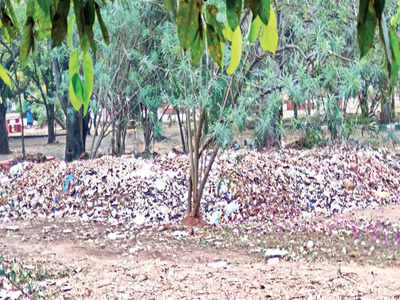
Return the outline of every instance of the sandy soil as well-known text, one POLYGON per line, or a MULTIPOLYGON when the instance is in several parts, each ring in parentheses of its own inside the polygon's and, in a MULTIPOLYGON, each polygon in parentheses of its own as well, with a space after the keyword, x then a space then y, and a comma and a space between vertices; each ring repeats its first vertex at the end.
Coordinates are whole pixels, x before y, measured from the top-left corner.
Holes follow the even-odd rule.
MULTIPOLYGON (((60 135, 56 137, 56 144, 47 144, 47 137, 32 137, 32 135, 46 135, 48 131, 41 129, 37 129, 35 130, 30 130, 25 138, 25 142, 26 152, 31 154, 38 153, 42 153, 48 156, 54 156, 56 159, 63 160, 65 155, 65 142, 66 138, 63 131, 58 131, 60 135)), ((169 128, 167 124, 164 129, 163 135, 167 138, 154 144, 153 151, 158 152, 165 152, 170 151, 173 147, 180 148, 181 143, 178 129, 174 126, 169 128)), ((136 153, 144 151, 144 141, 142 132, 139 128, 137 131, 129 130, 126 139, 126 153, 136 153)), ((0 161, 13 158, 22 154, 21 137, 14 133, 9 140, 11 153, 7 155, 0 155, 0 161)), ((102 143, 99 152, 102 154, 111 154, 111 137, 107 136, 102 143)), ((87 151, 89 151, 92 143, 93 135, 87 137, 86 145, 87 151)))
MULTIPOLYGON (((269 264, 266 260, 249 255, 244 249, 231 247, 225 248, 202 247, 192 239, 172 239, 168 241, 159 237, 159 230, 152 228, 133 230, 134 234, 132 238, 112 240, 106 238, 107 228, 101 225, 86 225, 70 223, 18 222, 19 231, 15 232, 6 229, 10 224, 0 224, 0 251, 6 257, 15 257, 29 265, 40 265, 49 270, 65 274, 47 282, 48 291, 54 293, 56 299, 400 299, 399 267, 330 263, 314 263, 281 261, 277 264, 269 264), (53 228, 50 232, 44 233, 49 226, 53 228)), ((180 230, 182 228, 165 229, 165 232, 180 230)), ((201 235, 200 231, 193 235, 201 235)))

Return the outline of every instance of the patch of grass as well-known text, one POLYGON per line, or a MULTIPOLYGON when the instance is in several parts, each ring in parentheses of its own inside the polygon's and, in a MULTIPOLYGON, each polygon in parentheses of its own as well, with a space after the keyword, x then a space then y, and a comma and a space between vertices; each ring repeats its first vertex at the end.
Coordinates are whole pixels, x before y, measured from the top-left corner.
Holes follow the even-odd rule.
POLYGON ((46 295, 46 290, 45 286, 37 283, 50 279, 57 279, 69 276, 71 271, 67 268, 61 271, 55 271, 47 269, 44 266, 40 265, 29 267, 24 266, 21 262, 18 262, 15 258, 11 260, 6 260, 4 257, 0 256, 0 277, 4 277, 13 288, 13 289, 21 292, 24 298, 31 299, 47 298, 52 295, 46 295))

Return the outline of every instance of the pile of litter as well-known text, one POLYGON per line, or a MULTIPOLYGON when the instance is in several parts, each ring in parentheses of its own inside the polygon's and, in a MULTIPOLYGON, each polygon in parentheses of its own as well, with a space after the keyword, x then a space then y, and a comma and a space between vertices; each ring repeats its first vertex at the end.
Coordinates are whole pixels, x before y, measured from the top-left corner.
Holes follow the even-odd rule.
MULTIPOLYGON (((202 207, 203 215, 209 223, 223 222, 264 221, 290 218, 311 213, 327 215, 359 208, 368 208, 397 203, 400 198, 400 164, 398 159, 380 151, 348 145, 335 146, 306 150, 281 150, 262 152, 244 150, 223 152, 215 162, 204 196, 202 207)), ((189 164, 187 156, 171 153, 157 157, 154 161, 126 156, 119 158, 106 156, 95 160, 71 162, 50 161, 39 164, 26 162, 15 165, 8 171, 0 171, 0 219, 28 219, 40 217, 74 217, 86 221, 107 222, 113 224, 132 222, 138 225, 160 223, 179 223, 185 215, 189 164)))

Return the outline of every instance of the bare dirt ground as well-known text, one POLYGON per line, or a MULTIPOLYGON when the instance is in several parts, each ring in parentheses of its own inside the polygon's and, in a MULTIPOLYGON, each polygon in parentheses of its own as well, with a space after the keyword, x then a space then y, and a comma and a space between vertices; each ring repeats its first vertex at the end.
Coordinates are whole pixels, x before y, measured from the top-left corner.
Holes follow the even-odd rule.
POLYGON ((40 283, 47 288, 44 298, 63 299, 400 299, 400 270, 398 266, 359 265, 354 263, 330 262, 311 263, 304 261, 281 261, 277 264, 270 264, 264 259, 250 254, 246 249, 231 245, 204 247, 197 241, 216 228, 202 228, 191 234, 189 229, 177 227, 132 229, 130 237, 113 239, 108 238, 114 230, 100 225, 78 224, 70 222, 33 222, 17 222, 18 231, 7 230, 10 224, 0 226, 0 251, 4 257, 16 257, 31 269, 40 268, 52 275, 40 283), (185 237, 179 237, 175 232, 186 232, 190 233, 185 237))
MULTIPOLYGON (((32 135, 41 135, 45 136, 48 132, 45 130, 38 129, 36 130, 29 130, 25 139, 26 152, 31 154, 40 152, 48 156, 54 156, 56 159, 63 160, 65 156, 65 144, 66 138, 63 131, 57 130, 58 134, 55 144, 47 144, 47 137, 32 137, 32 135)), ((178 128, 175 126, 169 128, 167 124, 164 129, 163 135, 167 138, 154 144, 153 150, 156 152, 168 152, 174 147, 179 148, 181 143, 178 128)), ((139 128, 137 131, 129 130, 126 139, 126 153, 136 153, 144 151, 144 141, 142 132, 139 128)), ((13 158, 22 154, 21 138, 19 134, 12 134, 9 141, 11 153, 7 155, 0 155, 0 161, 13 158)), ((111 150, 110 146, 111 142, 111 137, 109 134, 102 143, 100 148, 99 153, 104 154, 110 154, 111 150)), ((86 149, 89 153, 93 138, 93 134, 87 137, 86 145, 86 149)))
MULTIPOLYGON (((0 223, 0 255, 9 266, 15 259, 23 272, 30 272, 44 275, 34 282, 43 298, 48 299, 400 299, 400 270, 398 256, 387 262, 366 263, 363 259, 344 260, 340 257, 315 261, 282 259, 275 263, 251 252, 252 244, 244 247, 232 237, 228 242, 210 237, 214 231, 225 232, 223 228, 209 227, 194 230, 178 226, 130 228, 107 227, 101 224, 84 224, 69 220, 46 221, 42 220, 0 223)), ((40 152, 60 159, 64 158, 65 137, 59 136, 55 145, 46 145, 46 138, 28 138, 26 142, 28 154, 40 152)), ((369 218, 399 223, 400 208, 382 208, 377 210, 366 210, 348 214, 349 218, 369 218)), ((164 133, 167 140, 155 144, 154 152, 169 151, 172 147, 180 144, 177 129, 167 127, 164 133)), ((141 132, 129 132, 127 152, 139 152, 144 150, 141 132)), ((20 155, 20 139, 10 139, 12 154, 8 156, 0 156, 0 161, 20 155)), ((8 285, 6 277, 0 277, 0 290, 8 285)), ((107 154, 109 141, 106 140, 100 152, 107 154)), ((30 298, 22 294, 19 299, 30 298)), ((92 142, 89 136, 88 145, 92 142)))

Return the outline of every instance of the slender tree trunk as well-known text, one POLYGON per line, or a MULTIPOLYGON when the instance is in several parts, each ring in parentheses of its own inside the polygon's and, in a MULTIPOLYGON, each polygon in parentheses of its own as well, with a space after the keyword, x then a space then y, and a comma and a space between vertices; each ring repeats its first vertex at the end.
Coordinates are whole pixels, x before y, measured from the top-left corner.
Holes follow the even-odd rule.
POLYGON ((116 129, 115 131, 116 123, 115 125, 116 121, 115 119, 116 117, 114 113, 112 123, 112 129, 111 146, 111 151, 112 155, 115 155, 116 154, 115 141, 116 133, 116 129))
POLYGON ((392 120, 394 120, 396 115, 395 106, 395 89, 394 87, 392 92, 391 99, 391 106, 392 116, 392 120))
POLYGON ((144 137, 145 143, 145 148, 144 152, 147 154, 150 154, 151 152, 151 140, 152 142, 151 135, 151 129, 148 123, 148 120, 147 120, 143 123, 145 123, 145 126, 143 126, 144 137))
POLYGON ((49 102, 46 106, 47 121, 48 133, 48 144, 51 144, 56 142, 55 127, 55 113, 54 104, 50 103, 49 102))
POLYGON ((0 103, 0 154, 8 154, 10 153, 8 137, 8 131, 6 127, 6 113, 7 109, 6 100, 2 98, 2 103, 0 103))
POLYGON ((180 134, 181 141, 183 153, 187 153, 187 149, 184 135, 183 128, 183 123, 180 117, 180 115, 179 108, 177 108, 175 107, 174 109, 177 115, 178 123, 180 134))
POLYGON ((367 97, 367 91, 362 91, 361 95, 359 96, 359 100, 361 111, 361 116, 365 118, 367 118, 369 114, 368 108, 367 97))
POLYGON ((20 110, 21 126, 21 137, 22 155, 22 159, 25 160, 26 156, 25 146, 24 133, 24 125, 23 114, 23 110, 21 98, 21 96, 19 93, 18 98, 19 106, 20 110))

